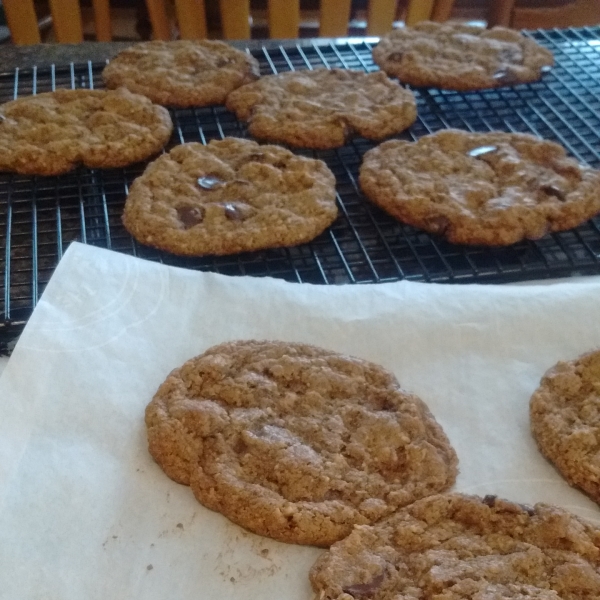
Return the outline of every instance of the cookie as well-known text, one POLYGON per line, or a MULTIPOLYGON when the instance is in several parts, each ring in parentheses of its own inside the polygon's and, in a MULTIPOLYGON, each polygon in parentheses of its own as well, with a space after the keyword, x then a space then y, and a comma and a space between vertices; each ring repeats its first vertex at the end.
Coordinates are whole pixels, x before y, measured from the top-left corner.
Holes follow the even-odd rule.
POLYGON ((600 529, 561 508, 543 504, 531 507, 488 496, 483 498, 458 494, 441 494, 420 500, 373 526, 359 526, 345 539, 335 544, 317 560, 310 572, 310 580, 319 600, 578 600, 600 598, 600 529))
POLYGON ((91 168, 122 167, 145 159, 159 151, 169 139, 172 129, 172 122, 167 110, 153 104, 145 97, 133 94, 125 90, 111 91, 78 89, 74 90, 62 90, 25 97, 0 105, 0 171, 14 171, 24 174, 55 175, 69 171, 81 164, 91 168))
POLYGON ((312 71, 295 71, 264 77, 233 92, 227 98, 226 106, 240 119, 248 121, 248 131, 256 138, 283 143, 298 147, 325 149, 343 146, 350 137, 355 134, 374 140, 380 140, 407 128, 417 119, 416 103, 413 93, 387 78, 382 72, 371 73, 337 69, 319 69, 312 71))
POLYGON ((372 53, 374 62, 387 74, 413 86, 435 87, 460 91, 464 91, 515 85, 539 80, 544 72, 554 65, 554 58, 551 52, 517 31, 500 27, 490 29, 459 23, 449 22, 445 23, 421 22, 412 27, 397 29, 383 37, 372 53))
POLYGON ((539 239, 547 233, 573 228, 600 212, 600 172, 567 157, 564 148, 555 143, 526 134, 490 133, 472 133, 456 130, 444 130, 421 138, 416 142, 391 140, 365 153, 359 176, 360 185, 366 197, 398 220, 434 234, 439 234, 456 244, 507 245, 526 239, 539 239))
POLYGON ((286 542, 327 546, 349 534, 355 524, 372 523, 420 497, 447 489, 453 484, 457 471, 457 458, 443 431, 422 400, 401 390, 395 377, 378 365, 305 344, 262 341, 236 341, 218 345, 174 370, 160 387, 145 412, 150 452, 168 476, 180 483, 189 484, 199 502, 253 532, 286 542))
POLYGON ((202 41, 178 40, 176 41, 154 41, 139 43, 118 54, 105 68, 102 75, 105 85, 109 88, 125 87, 133 92, 145 95, 155 103, 176 107, 186 107, 224 104, 228 93, 240 86, 255 80, 259 77, 259 62, 249 54, 236 49, 220 41, 202 41))
POLYGON ((531 430, 541 452, 551 461, 570 484, 583 490, 595 501, 600 504, 600 448, 598 444, 600 437, 600 350, 585 354, 571 362, 560 362, 546 373, 530 401, 530 418, 531 430))
POLYGON ((222 255, 275 247, 292 246, 310 241, 325 230, 337 217, 334 175, 322 161, 298 156, 283 148, 275 146, 260 146, 255 142, 234 137, 211 142, 207 146, 197 143, 179 145, 150 164, 142 175, 133 182, 125 204, 123 222, 128 231, 140 242, 180 255, 222 255))

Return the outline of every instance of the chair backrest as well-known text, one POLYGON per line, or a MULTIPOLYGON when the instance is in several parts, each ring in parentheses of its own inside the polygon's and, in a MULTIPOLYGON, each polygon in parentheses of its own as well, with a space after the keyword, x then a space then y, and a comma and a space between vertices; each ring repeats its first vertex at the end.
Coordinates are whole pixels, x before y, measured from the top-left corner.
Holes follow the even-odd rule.
MULTIPOLYGON (((40 43, 40 36, 37 18, 35 13, 33 0, 3 0, 2 3, 13 42, 18 45, 40 43)), ((56 40, 61 43, 78 43, 83 41, 83 30, 79 0, 50 0, 50 7, 56 40)), ((109 0, 93 0, 93 6, 95 21, 96 38, 100 41, 111 41, 109 0)))
MULTIPOLYGON (((2 0, 14 44, 40 43, 40 35, 33 0, 2 0)), ((56 40, 60 43, 78 43, 84 41, 79 0, 49 0, 56 40)), ((295 38, 299 36, 300 18, 300 0, 268 0, 268 16, 269 34, 271 38, 295 38)), ((250 0, 219 0, 224 39, 250 39, 250 0)), ((201 39, 207 36, 205 0, 175 0, 175 9, 181 37, 185 39, 201 39)), ((351 0, 320 0, 320 25, 319 34, 323 37, 342 37, 347 35, 351 11, 351 0)), ((397 0, 369 0, 367 19, 367 35, 381 35, 391 30, 396 12, 397 0)), ((155 39, 171 39, 171 29, 164 0, 145 0, 155 39)), ((98 41, 111 41, 111 34, 109 0, 93 0, 96 36, 98 41)), ((408 25, 430 18, 435 5, 435 0, 409 0, 406 20, 408 25)))
MULTIPOLYGON (((300 24, 300 0, 268 0, 268 15, 269 37, 277 39, 298 37, 300 24)), ((251 34, 250 23, 250 0, 219 0, 220 13, 224 39, 249 39, 251 34)), ((323 37, 342 37, 347 35, 351 11, 351 0, 320 0, 320 22, 319 35, 323 37)), ((206 37, 206 29, 204 0, 175 0, 175 6, 181 37, 185 39, 206 37), (194 30, 194 22, 199 25, 194 30)), ((395 16, 398 0, 369 0, 367 19, 367 35, 380 35, 391 30, 395 16)), ((412 24, 421 20, 429 19, 436 0, 408 0, 407 23, 412 24)), ((151 6, 155 5, 157 11, 164 11, 164 0, 146 0, 156 37, 163 39, 169 39, 158 34, 152 18, 151 6)))

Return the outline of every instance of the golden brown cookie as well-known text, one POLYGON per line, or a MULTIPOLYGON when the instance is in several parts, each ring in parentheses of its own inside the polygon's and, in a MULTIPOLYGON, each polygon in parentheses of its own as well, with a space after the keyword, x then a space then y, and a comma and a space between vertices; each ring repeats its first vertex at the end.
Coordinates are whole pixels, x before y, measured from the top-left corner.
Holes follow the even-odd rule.
POLYGON ((335 544, 317 560, 310 573, 311 583, 319 600, 588 600, 600 598, 600 529, 561 508, 543 504, 531 507, 488 496, 483 498, 457 494, 442 494, 420 500, 373 526, 359 526, 345 539, 335 544))
POLYGON ((377 141, 408 128, 415 121, 417 113, 415 99, 412 93, 389 79, 381 72, 371 73, 337 69, 318 69, 289 72, 264 77, 233 92, 228 96, 226 106, 241 119, 248 121, 248 129, 252 136, 273 142, 285 143, 291 146, 322 149, 343 146, 351 135, 359 135, 377 141))
POLYGON ((207 146, 197 143, 179 145, 150 164, 142 175, 133 182, 125 204, 123 224, 139 242, 182 255, 222 255, 267 248, 296 245, 310 241, 325 230, 337 217, 335 178, 324 162, 295 155, 279 146, 261 146, 252 141, 234 138, 211 142, 207 146))
POLYGON ((463 91, 514 85, 539 80, 544 72, 554 64, 554 58, 550 51, 515 30, 498 27, 490 29, 454 22, 439 23, 421 22, 412 27, 400 28, 383 37, 372 53, 374 62, 390 76, 398 77, 401 82, 415 86, 435 87, 463 91))
POLYGON ((235 341, 216 346, 170 373, 145 411, 150 453, 171 479, 190 485, 198 501, 251 531, 286 542, 327 546, 349 534, 355 524, 372 523, 418 498, 450 488, 457 473, 457 457, 440 426, 420 399, 401 390, 395 376, 375 364, 305 344, 257 341, 235 341))
POLYGON ((217 41, 207 41, 179 40, 175 41, 153 41, 139 43, 118 54, 103 70, 103 80, 108 88, 126 87, 133 92, 145 95, 154 102, 163 105, 177 107, 202 106, 224 104, 228 93, 240 86, 259 78, 259 64, 250 54, 238 50, 223 42, 217 41))
POLYGON ((152 104, 146 97, 133 94, 124 89, 112 91, 78 89, 74 90, 62 90, 25 97, 0 105, 0 170, 27 174, 54 175, 66 172, 81 164, 93 168, 120 167, 143 160, 158 152, 169 139, 172 129, 172 123, 167 109, 152 104))
POLYGON ((366 153, 360 169, 360 185, 367 198, 397 219, 431 233, 442 235, 452 242, 461 244, 506 245, 525 239, 537 239, 550 232, 573 228, 600 212, 600 172, 569 158, 561 145, 529 135, 496 132, 474 133, 457 130, 444 130, 412 142, 393 140, 384 143, 366 153))
POLYGON ((539 387, 533 395, 530 402, 530 416, 531 430, 540 450, 558 469, 571 485, 581 488, 596 502, 600 504, 600 349, 583 355, 575 360, 567 362, 561 361, 547 372, 542 379, 539 387))

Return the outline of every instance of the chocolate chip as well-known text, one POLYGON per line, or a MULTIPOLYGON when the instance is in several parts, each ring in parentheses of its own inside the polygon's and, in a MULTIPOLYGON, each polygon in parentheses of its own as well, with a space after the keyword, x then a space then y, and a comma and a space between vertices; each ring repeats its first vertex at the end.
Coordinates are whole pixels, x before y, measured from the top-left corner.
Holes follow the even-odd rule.
POLYGON ((224 206, 224 212, 227 219, 233 221, 240 222, 245 220, 249 218, 254 211, 251 207, 245 204, 241 203, 225 203, 224 206))
POLYGON ((401 52, 391 52, 387 57, 388 60, 396 62, 400 62, 401 61, 403 57, 403 53, 401 52))
POLYGON ((6 122, 6 117, 4 115, 0 114, 0 123, 4 122, 5 120, 6 122))
POLYGON ((248 447, 244 440, 240 437, 238 437, 233 446, 234 451, 238 454, 245 454, 247 451, 248 447))
POLYGON ((186 230, 191 228, 203 221, 205 212, 203 207, 193 206, 184 206, 176 208, 179 219, 183 225, 186 230))
POLYGON ((374 578, 373 580, 367 583, 360 584, 356 584, 343 588, 344 592, 353 596, 356 598, 365 598, 371 595, 379 588, 385 578, 383 573, 374 578))
POLYGON ((534 508, 528 505, 524 504, 520 504, 520 507, 530 516, 534 516, 536 513, 534 508))
POLYGON ((518 50, 510 49, 502 49, 498 54, 498 59, 501 63, 522 64, 523 62, 523 58, 521 54, 518 50))
POLYGON ((344 497, 341 491, 337 490, 328 490, 325 495, 324 498, 325 501, 336 500, 340 500, 344 497))
POLYGON ((248 154, 247 161, 250 162, 263 162, 266 157, 265 153, 260 152, 256 152, 249 155, 248 154))
POLYGON ((555 197, 562 202, 566 202, 566 196, 564 192, 559 188, 553 185, 542 185, 539 190, 547 195, 555 197))
POLYGON ((200 187, 206 190, 211 190, 216 189, 222 186, 225 182, 221 179, 213 175, 206 175, 198 178, 197 182, 200 187))
POLYGON ((501 85, 509 85, 514 84, 519 82, 517 75, 512 71, 508 69, 500 69, 493 74, 493 79, 497 81, 501 85))
POLYGON ((426 228, 428 232, 436 234, 443 234, 449 228, 450 222, 448 218, 442 215, 431 217, 426 220, 426 228))
POLYGON ((234 61, 231 58, 221 57, 216 61, 215 66, 218 68, 224 67, 226 65, 234 61))
POLYGON ((499 149, 495 146, 489 145, 491 146, 485 146, 477 147, 472 149, 467 152, 468 155, 474 158, 479 158, 491 153, 495 152, 499 149))
POLYGON ((543 74, 550 72, 552 70, 552 66, 550 65, 545 65, 541 67, 540 72, 543 74))
POLYGON ((483 503, 490 507, 494 507, 497 496, 495 495, 487 495, 482 499, 482 503, 483 503))

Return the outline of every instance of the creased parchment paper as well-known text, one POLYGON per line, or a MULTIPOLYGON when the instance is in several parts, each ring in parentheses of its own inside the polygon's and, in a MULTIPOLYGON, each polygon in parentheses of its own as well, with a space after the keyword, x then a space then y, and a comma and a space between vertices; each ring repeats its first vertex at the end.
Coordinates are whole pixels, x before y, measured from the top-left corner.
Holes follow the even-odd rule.
POLYGON ((8 600, 159 600, 248 599, 307 600, 312 596, 306 573, 321 550, 278 543, 248 533, 199 505, 188 488, 170 481, 147 454, 143 416, 145 406, 170 370, 216 343, 237 338, 275 339, 308 342, 375 361, 392 370, 405 388, 421 396, 444 427, 460 458, 457 490, 481 494, 493 493, 522 502, 546 501, 559 504, 600 523, 599 508, 579 492, 570 488, 538 452, 529 432, 528 400, 546 369, 560 359, 569 359, 600 345, 600 279, 535 286, 459 286, 410 283, 332 287, 291 284, 277 280, 221 276, 171 268, 84 245, 72 244, 58 267, 0 379, 0 598, 8 600))

